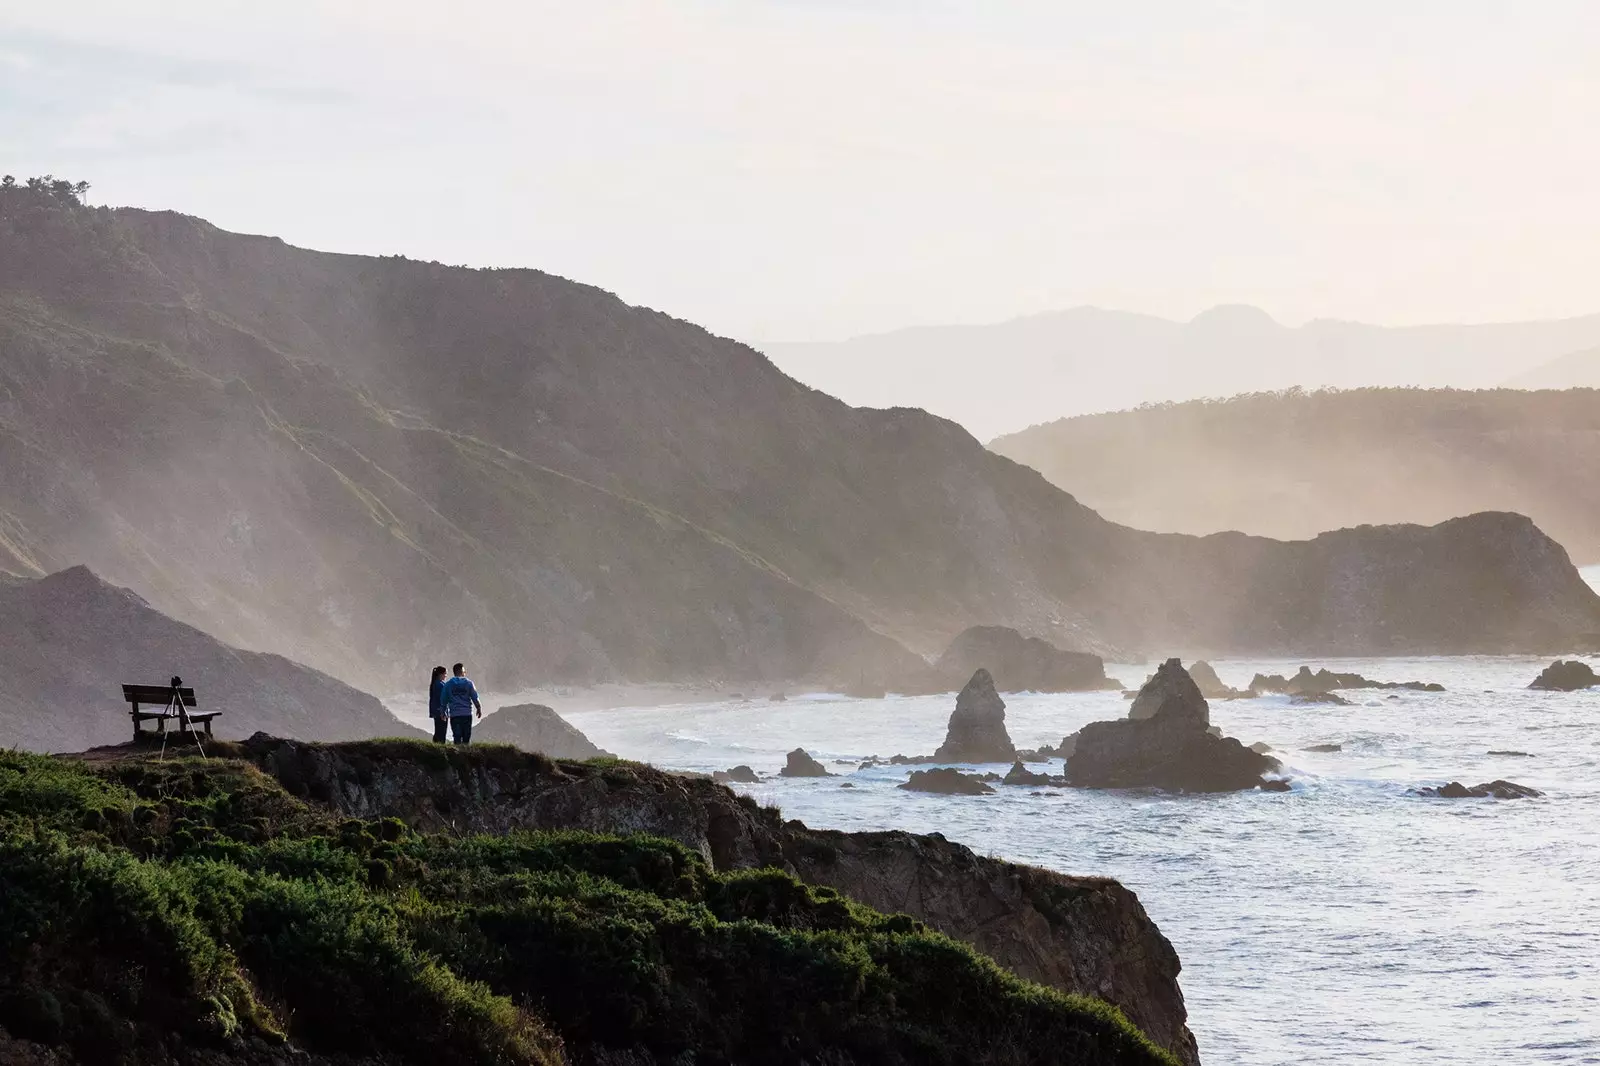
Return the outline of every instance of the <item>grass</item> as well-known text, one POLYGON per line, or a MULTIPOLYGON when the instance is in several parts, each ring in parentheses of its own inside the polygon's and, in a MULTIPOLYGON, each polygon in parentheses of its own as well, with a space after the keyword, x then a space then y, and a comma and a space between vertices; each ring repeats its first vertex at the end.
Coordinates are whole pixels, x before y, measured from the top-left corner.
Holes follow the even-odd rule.
MULTIPOLYGON (((291 1041, 313 1053, 377 1055, 394 1062, 539 1064, 615 1051, 662 1063, 1157 1063, 1170 1061, 1110 1007, 1024 982, 904 915, 883 915, 773 869, 716 874, 696 852, 662 839, 567 832, 454 837, 418 834, 397 820, 353 820, 298 801, 257 769, 233 759, 141 759, 95 764, 8 752, 0 754, 0 1021, 11 1034, 67 1050, 83 1062, 144 1061, 179 1046, 291 1041)), ((384 741, 382 752, 439 758, 432 745, 384 741)))

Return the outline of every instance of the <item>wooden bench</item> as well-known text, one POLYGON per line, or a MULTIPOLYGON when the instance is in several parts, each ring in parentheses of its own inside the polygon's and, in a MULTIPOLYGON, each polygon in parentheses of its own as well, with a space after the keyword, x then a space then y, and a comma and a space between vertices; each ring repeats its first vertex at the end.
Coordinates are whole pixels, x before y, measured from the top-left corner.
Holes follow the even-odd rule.
POLYGON ((125 702, 129 703, 135 743, 143 736, 142 723, 148 720, 157 721, 156 733, 165 733, 167 721, 173 718, 179 719, 180 733, 192 732, 195 725, 202 726, 207 737, 212 735, 212 720, 220 715, 219 711, 189 713, 188 709, 197 706, 194 689, 176 684, 157 686, 123 684, 122 689, 125 702), (151 709, 141 710, 142 705, 151 709))

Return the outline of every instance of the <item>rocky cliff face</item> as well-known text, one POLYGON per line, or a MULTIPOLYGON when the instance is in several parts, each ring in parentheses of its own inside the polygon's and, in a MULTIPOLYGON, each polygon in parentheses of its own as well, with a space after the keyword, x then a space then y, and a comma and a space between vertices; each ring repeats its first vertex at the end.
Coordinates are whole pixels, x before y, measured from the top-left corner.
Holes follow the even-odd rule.
POLYGON ((0 701, 0 746, 39 751, 74 751, 129 740, 132 726, 120 693, 122 683, 163 685, 175 673, 196 689, 201 710, 222 711, 213 728, 218 737, 238 739, 265 729, 317 741, 415 734, 374 698, 326 675, 280 657, 231 648, 156 611, 134 593, 105 582, 83 566, 35 580, 0 584, 0 675, 5 678, 5 696, 0 701))
POLYGON ((0 196, 0 571, 35 576, 81 562, 236 646, 274 649, 368 688, 415 683, 444 647, 470 648, 486 686, 607 680, 740 679, 894 688, 926 677, 924 660, 976 622, 1000 624, 1087 651, 1158 648, 1265 653, 1503 650, 1600 630, 1600 603, 1558 549, 1524 521, 1488 517, 1436 527, 1356 530, 1306 543, 1143 534, 1106 521, 1032 471, 987 451, 959 427, 919 411, 854 409, 782 376, 759 352, 594 289, 530 270, 473 271, 411 261, 313 253, 168 213, 83 208, 14 189, 0 196))
POLYGON ((601 832, 643 832, 665 837, 698 850, 720 870, 774 865, 884 911, 910 913, 942 932, 972 944, 1023 977, 1112 1002, 1156 1042, 1190 1064, 1199 1061, 1177 981, 1179 959, 1130 891, 1110 879, 1068 876, 986 858, 943 838, 896 832, 850 834, 810 829, 708 781, 677 776, 630 764, 591 765, 488 750, 449 751, 414 745, 373 743, 324 747, 258 735, 232 749, 278 779, 293 794, 359 817, 398 817, 421 829, 500 832, 520 828, 573 828, 601 832))

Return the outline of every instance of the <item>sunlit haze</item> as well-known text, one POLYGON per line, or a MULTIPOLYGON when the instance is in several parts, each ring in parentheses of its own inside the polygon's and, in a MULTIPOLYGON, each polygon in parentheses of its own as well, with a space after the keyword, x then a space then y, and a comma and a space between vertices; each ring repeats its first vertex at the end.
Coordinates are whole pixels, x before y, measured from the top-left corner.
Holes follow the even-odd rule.
POLYGON ((174 208, 306 246, 473 264, 539 266, 747 340, 829 339, 916 324, 991 321, 1084 303, 1185 319, 1217 303, 1254 303, 1288 325, 1323 316, 1390 324, 1564 317, 1600 309, 1592 258, 1599 244, 1600 6, 1580 0, 1527 3, 914 3, 909 0, 527 3, 88 3, 9 5, 0 15, 0 152, 5 170, 90 179, 94 202, 174 208))

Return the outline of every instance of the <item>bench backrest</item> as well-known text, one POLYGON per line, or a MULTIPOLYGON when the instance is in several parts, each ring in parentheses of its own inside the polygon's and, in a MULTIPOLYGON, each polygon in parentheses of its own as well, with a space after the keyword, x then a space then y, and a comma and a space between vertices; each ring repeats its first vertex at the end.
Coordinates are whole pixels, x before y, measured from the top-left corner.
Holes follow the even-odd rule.
MULTIPOLYGON (((129 685, 125 683, 122 687, 125 702, 142 705, 166 705, 171 701, 172 686, 129 685)), ((193 687, 179 687, 178 692, 183 704, 188 707, 198 706, 193 687)))

